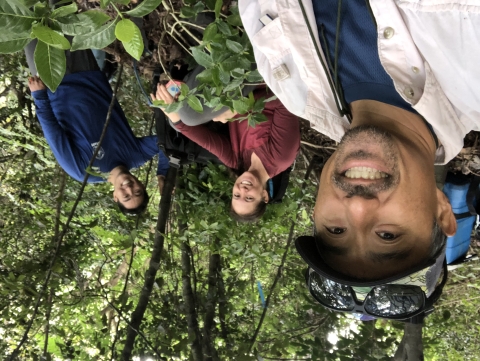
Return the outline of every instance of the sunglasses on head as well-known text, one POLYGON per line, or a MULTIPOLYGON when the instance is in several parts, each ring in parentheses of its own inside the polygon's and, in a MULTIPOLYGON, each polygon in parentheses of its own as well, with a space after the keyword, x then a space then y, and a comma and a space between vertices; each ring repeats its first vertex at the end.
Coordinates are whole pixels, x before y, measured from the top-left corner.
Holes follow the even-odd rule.
POLYGON ((307 285, 311 294, 321 305, 332 310, 349 313, 364 314, 377 318, 397 320, 407 320, 421 314, 427 315, 433 311, 433 305, 440 295, 443 287, 447 279, 447 273, 445 268, 443 279, 441 283, 434 292, 428 299, 420 286, 399 284, 384 284, 366 287, 361 287, 351 286, 337 282, 315 272, 312 268, 308 268, 306 275, 307 285))

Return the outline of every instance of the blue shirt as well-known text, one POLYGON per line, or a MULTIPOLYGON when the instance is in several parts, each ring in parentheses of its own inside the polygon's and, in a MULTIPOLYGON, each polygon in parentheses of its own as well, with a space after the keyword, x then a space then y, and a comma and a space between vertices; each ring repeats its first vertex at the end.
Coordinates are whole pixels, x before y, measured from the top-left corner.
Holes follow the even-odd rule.
MULTIPOLYGON (((87 167, 103 130, 112 96, 112 90, 104 74, 100 71, 85 71, 66 75, 54 94, 49 89, 32 92, 36 107, 36 113, 42 127, 46 139, 56 159, 65 172, 78 181, 83 181, 87 167)), ((156 144, 157 136, 135 137, 131 128, 119 104, 115 102, 108 127, 100 150, 92 166, 103 172, 110 172, 113 168, 122 165, 130 169, 140 166, 159 153, 157 175, 165 175, 169 167, 168 160, 156 144)), ((105 179, 90 175, 87 182, 104 182, 105 179)))
MULTIPOLYGON (((377 44, 377 30, 366 4, 365 0, 344 0, 342 4, 340 24, 340 32, 338 50, 338 78, 343 90, 345 99, 348 104, 354 101, 367 99, 379 101, 388 104, 416 113, 409 103, 404 100, 395 89, 392 78, 386 73, 379 59, 377 44)), ((325 55, 330 57, 333 66, 335 58, 334 54, 335 46, 338 0, 313 0, 313 8, 316 20, 319 36, 325 55), (322 35, 322 24, 324 33, 328 46, 328 53, 322 35)), ((333 68, 331 72, 333 77, 333 68)))

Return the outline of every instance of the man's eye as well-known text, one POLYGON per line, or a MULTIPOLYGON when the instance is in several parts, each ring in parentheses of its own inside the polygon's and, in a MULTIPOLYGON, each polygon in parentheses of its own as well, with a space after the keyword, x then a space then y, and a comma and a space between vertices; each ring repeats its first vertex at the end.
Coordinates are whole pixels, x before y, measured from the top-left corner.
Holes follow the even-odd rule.
POLYGON ((344 233, 346 230, 346 228, 334 227, 325 227, 329 233, 336 234, 336 235, 344 233))
POLYGON ((246 200, 249 201, 253 201, 253 198, 251 197, 246 197, 246 200))
POLYGON ((381 238, 385 240, 391 241, 396 239, 399 236, 392 234, 394 233, 384 232, 376 232, 377 235, 381 238))
POLYGON ((237 199, 241 196, 239 194, 235 194, 232 196, 236 199, 237 199))

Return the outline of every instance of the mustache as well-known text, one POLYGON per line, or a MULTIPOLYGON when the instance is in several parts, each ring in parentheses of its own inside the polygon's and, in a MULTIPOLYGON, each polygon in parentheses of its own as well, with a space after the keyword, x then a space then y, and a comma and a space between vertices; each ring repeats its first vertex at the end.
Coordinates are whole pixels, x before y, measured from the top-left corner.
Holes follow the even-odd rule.
POLYGON ((332 181, 334 186, 347 193, 346 197, 349 198, 357 196, 367 199, 372 199, 377 197, 378 193, 385 191, 394 187, 398 184, 398 178, 391 176, 387 178, 383 178, 372 184, 366 185, 353 184, 348 181, 348 178, 341 174, 335 173, 332 176, 332 181))

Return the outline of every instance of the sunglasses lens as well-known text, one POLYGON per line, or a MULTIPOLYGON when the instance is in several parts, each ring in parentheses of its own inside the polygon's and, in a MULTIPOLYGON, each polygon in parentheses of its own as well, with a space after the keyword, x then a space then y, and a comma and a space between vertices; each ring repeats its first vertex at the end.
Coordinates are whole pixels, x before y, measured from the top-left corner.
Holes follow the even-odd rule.
POLYGON ((421 309, 424 304, 424 296, 422 291, 419 287, 414 287, 395 285, 389 284, 391 285, 377 286, 369 294, 365 300, 364 306, 366 311, 372 315, 381 317, 396 316, 400 317, 411 314, 421 309))
POLYGON ((314 272, 310 272, 310 282, 309 286, 311 294, 323 305, 334 309, 346 311, 353 310, 355 306, 354 300, 348 286, 342 285, 330 280, 329 280, 314 272))

